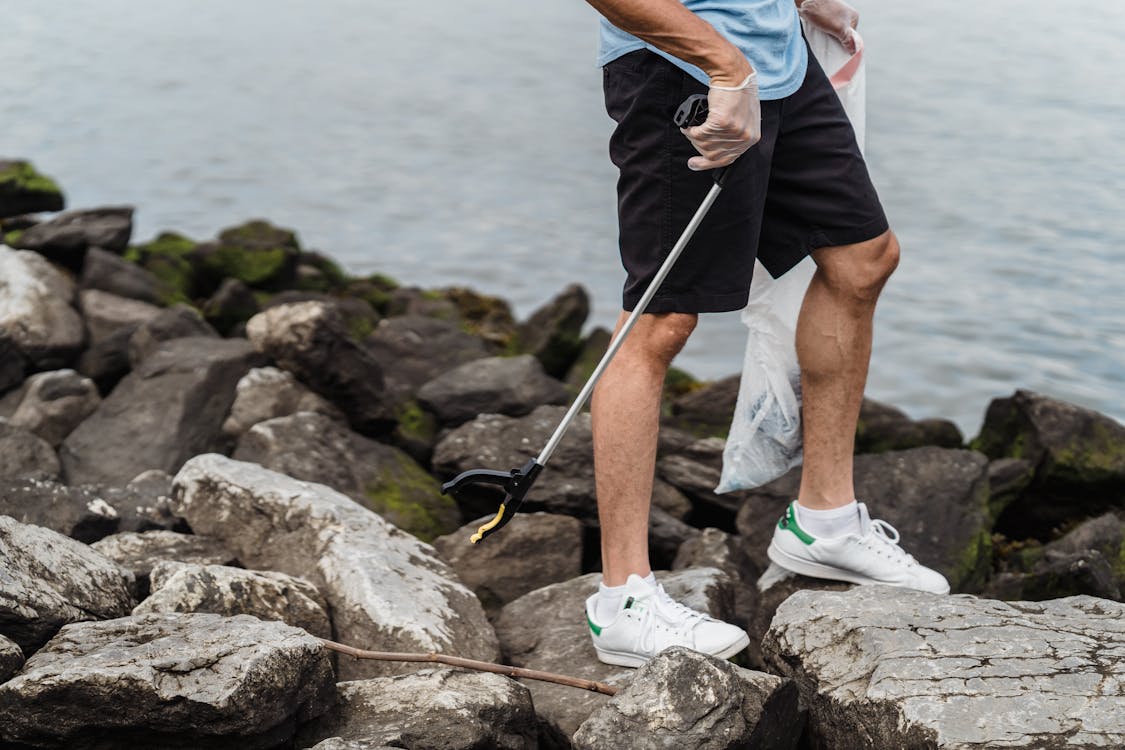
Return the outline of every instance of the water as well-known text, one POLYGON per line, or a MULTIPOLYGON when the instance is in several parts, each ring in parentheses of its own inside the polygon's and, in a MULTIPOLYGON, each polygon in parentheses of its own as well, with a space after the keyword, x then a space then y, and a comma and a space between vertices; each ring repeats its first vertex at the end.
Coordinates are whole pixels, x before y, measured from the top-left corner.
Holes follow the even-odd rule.
MULTIPOLYGON (((585 284, 594 299, 593 324, 609 325, 615 317, 623 274, 616 256, 614 173, 605 153, 611 124, 604 113, 594 56, 596 15, 580 0, 384 3, 355 0, 162 0, 73 0, 63 5, 26 0, 0 0, 0 156, 28 157, 63 184, 72 208, 124 202, 138 206, 136 237, 143 239, 169 228, 204 239, 226 226, 259 216, 296 229, 305 245, 329 252, 354 272, 381 271, 422 286, 462 284, 508 298, 522 317, 572 280, 585 284)), ((1125 260, 1125 150, 1120 123, 1125 122, 1125 5, 996 0, 982 3, 863 1, 861 27, 869 46, 869 163, 905 254, 879 306, 869 394, 920 416, 946 415, 974 434, 989 400, 1023 386, 1125 417, 1125 288, 1120 270, 1125 260)), ((678 363, 701 377, 721 377, 740 368, 744 335, 736 314, 707 317, 678 363)))

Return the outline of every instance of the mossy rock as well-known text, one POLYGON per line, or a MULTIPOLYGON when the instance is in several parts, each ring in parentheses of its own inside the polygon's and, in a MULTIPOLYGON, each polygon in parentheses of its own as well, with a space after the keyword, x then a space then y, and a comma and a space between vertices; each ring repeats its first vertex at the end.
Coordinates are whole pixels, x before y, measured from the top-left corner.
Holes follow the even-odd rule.
POLYGON ((345 288, 349 281, 349 277, 337 263, 325 255, 315 252, 302 252, 299 258, 294 288, 301 290, 325 292, 336 292, 345 288))
POLYGON ((202 244, 197 251, 202 270, 212 280, 234 278, 251 287, 269 289, 282 289, 291 287, 296 279, 296 271, 301 254, 299 244, 293 231, 276 227, 264 221, 256 220, 221 231, 217 242, 202 244))
POLYGON ((2 244, 12 247, 16 247, 25 230, 17 229, 4 233, 2 244))
POLYGON ((568 389, 572 395, 577 395, 592 375, 608 348, 613 334, 605 328, 597 327, 584 340, 579 354, 568 372, 564 381, 568 389))
POLYGON ((459 313, 462 329, 468 333, 479 337, 504 350, 511 349, 517 338, 517 327, 510 307, 506 301, 498 297, 482 294, 470 289, 461 287, 452 287, 433 291, 453 303, 459 313))
POLYGON ((534 312, 529 319, 519 326, 519 348, 522 352, 531 353, 538 358, 547 374, 560 379, 564 378, 581 351, 583 340, 581 332, 590 310, 589 295, 580 285, 570 285, 554 298, 534 312))
POLYGON ((389 522, 427 542, 458 528, 460 524, 460 513, 452 497, 440 494, 440 484, 405 453, 396 450, 394 459, 383 462, 379 476, 364 487, 365 504, 373 511, 386 518, 389 522))
POLYGON ((364 300, 381 314, 386 315, 390 314, 389 306, 391 301, 391 293, 399 287, 398 283, 389 277, 381 274, 373 274, 366 277, 349 279, 342 290, 342 295, 364 300))
POLYGON ((164 286, 166 290, 160 301, 166 307, 182 302, 190 302, 198 292, 198 274, 194 262, 194 254, 198 244, 194 240, 173 232, 164 232, 148 243, 134 245, 127 248, 124 254, 125 259, 135 263, 153 274, 164 286))
POLYGON ((63 193, 54 180, 40 173, 28 161, 8 161, 0 160, 0 218, 44 211, 61 211, 65 205, 63 193))

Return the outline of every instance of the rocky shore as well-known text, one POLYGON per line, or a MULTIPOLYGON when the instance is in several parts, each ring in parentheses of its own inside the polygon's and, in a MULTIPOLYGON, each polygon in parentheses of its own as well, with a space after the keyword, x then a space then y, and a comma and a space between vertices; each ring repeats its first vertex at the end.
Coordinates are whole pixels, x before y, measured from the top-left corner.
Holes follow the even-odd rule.
POLYGON ((857 434, 856 491, 909 541, 912 554, 949 577, 954 596, 815 581, 770 568, 764 552, 774 523, 799 484, 800 469, 754 491, 715 495, 738 377, 705 384, 677 371, 668 378, 651 528, 654 562, 673 596, 748 628, 752 647, 730 663, 673 648, 635 672, 598 663, 589 642, 581 604, 598 581, 598 534, 588 416, 578 418, 512 525, 478 546, 467 538, 496 508, 496 495, 444 496, 439 483, 468 468, 518 466, 537 453, 608 343, 607 331, 584 332, 589 303, 581 286, 569 286, 521 322, 503 300, 462 288, 421 289, 378 275, 351 277, 325 255, 303 248, 293 230, 254 220, 202 241, 166 232, 144 243, 133 239, 131 206, 66 211, 58 185, 25 162, 0 161, 0 750, 143 748, 445 748, 1116 748, 1125 739, 1125 426, 1090 410, 1023 390, 992 401, 979 435, 968 439, 946 419, 913 420, 889 405, 865 401, 857 434), (358 660, 330 651, 322 638, 376 651, 440 653, 597 680, 620 689, 614 697, 557 684, 399 661, 358 660))

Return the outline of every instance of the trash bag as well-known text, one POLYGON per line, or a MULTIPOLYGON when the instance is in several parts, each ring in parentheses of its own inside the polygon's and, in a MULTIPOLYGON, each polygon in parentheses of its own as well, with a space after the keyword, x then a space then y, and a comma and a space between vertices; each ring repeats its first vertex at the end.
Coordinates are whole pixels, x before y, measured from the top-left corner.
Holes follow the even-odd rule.
MULTIPOLYGON (((796 322, 804 296, 815 270, 812 258, 807 258, 778 279, 773 279, 760 263, 756 263, 748 303, 740 315, 749 331, 737 402, 723 457, 723 467, 716 493, 724 493, 760 486, 779 477, 802 461, 800 374, 795 347, 796 322)), ((853 125, 860 148, 864 149, 865 113, 865 70, 862 39, 857 35, 857 52, 850 56, 835 38, 806 23, 805 30, 811 51, 829 76, 853 125)))

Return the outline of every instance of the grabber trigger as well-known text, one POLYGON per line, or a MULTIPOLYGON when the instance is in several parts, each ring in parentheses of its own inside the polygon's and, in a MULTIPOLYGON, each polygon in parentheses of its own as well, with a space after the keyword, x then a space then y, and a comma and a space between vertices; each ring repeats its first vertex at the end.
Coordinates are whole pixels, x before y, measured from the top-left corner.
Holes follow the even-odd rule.
POLYGON ((506 472, 482 469, 465 471, 443 484, 441 490, 443 494, 451 492, 455 494, 473 485, 482 484, 498 485, 503 488, 505 495, 497 513, 493 519, 480 527, 476 533, 471 536, 470 542, 475 544, 506 525, 518 511, 528 491, 543 467, 536 459, 531 459, 522 467, 506 472))

